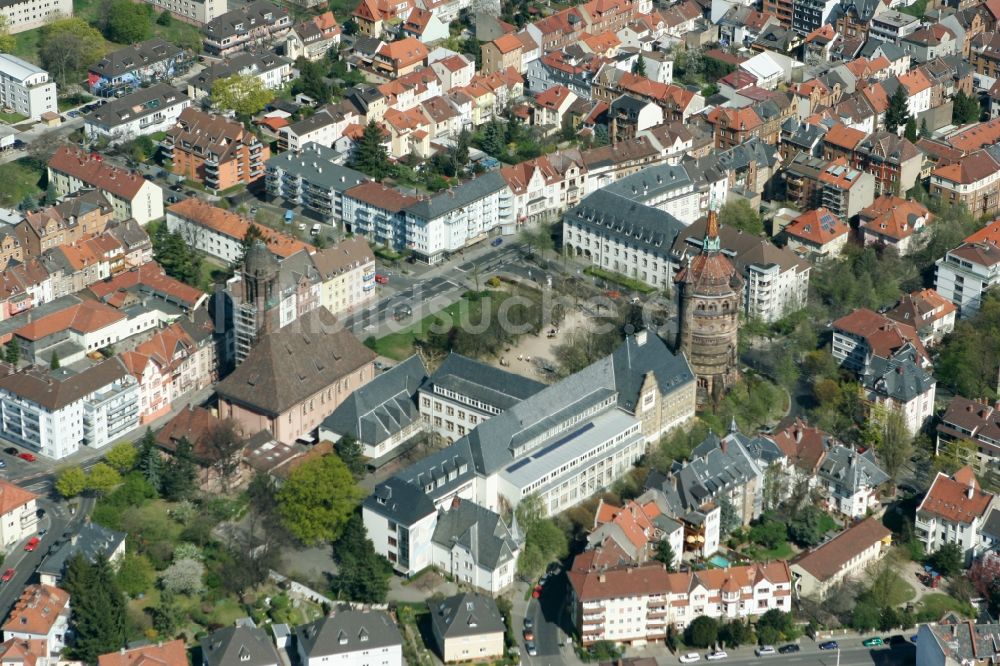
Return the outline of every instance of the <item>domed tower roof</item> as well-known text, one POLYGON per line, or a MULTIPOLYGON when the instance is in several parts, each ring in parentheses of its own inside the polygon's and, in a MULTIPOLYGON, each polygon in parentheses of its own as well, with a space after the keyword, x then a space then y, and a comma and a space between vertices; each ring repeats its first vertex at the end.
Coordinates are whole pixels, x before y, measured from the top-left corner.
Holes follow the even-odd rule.
POLYGON ((266 281, 276 276, 279 269, 279 264, 276 258, 267 248, 264 242, 260 240, 255 240, 245 254, 243 271, 247 276, 261 279, 266 281))
POLYGON ((715 209, 709 209, 708 224, 701 252, 689 260, 688 264, 679 271, 675 277, 675 282, 689 285, 688 289, 692 295, 716 296, 730 293, 742 286, 742 279, 733 263, 720 251, 717 215, 715 209))

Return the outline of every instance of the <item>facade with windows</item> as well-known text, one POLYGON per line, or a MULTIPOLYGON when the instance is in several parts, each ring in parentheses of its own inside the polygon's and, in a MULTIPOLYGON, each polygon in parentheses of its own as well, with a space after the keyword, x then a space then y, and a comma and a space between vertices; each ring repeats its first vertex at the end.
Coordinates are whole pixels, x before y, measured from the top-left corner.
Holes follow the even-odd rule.
MULTIPOLYGON (((47 112, 58 113, 56 84, 49 77, 49 73, 13 55, 0 52, 0 106, 14 111, 33 120, 38 120, 42 114, 47 112)), ((4 9, 0 9, 0 14, 4 13, 4 9)))

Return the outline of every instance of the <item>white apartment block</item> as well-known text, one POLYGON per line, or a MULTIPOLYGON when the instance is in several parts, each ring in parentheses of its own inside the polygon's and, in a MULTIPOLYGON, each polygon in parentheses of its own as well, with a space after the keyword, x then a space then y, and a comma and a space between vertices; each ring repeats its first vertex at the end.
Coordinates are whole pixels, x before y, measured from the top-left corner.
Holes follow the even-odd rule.
POLYGON ((0 4, 0 15, 4 16, 9 33, 14 34, 42 27, 57 17, 73 17, 73 5, 72 0, 14 0, 0 4))
POLYGON ((76 374, 60 371, 49 371, 33 367, 0 378, 0 433, 7 439, 33 452, 58 460, 73 454, 82 446, 97 450, 124 436, 139 425, 139 387, 136 381, 116 357, 76 374), (59 383, 59 390, 53 390, 53 383, 59 383))
POLYGON ((403 666, 402 639, 400 632, 387 612, 380 610, 341 610, 311 623, 297 626, 295 630, 298 657, 302 666, 403 666))
POLYGON ((334 110, 327 107, 317 110, 314 114, 280 130, 279 135, 279 148, 285 151, 292 151, 293 155, 310 144, 317 144, 329 148, 339 139, 343 136, 348 126, 352 124, 361 124, 360 116, 355 111, 343 111, 343 105, 339 105, 334 110))
POLYGON ((184 22, 199 26, 209 22, 227 11, 228 5, 226 0, 142 0, 159 12, 167 11, 175 18, 184 22))
MULTIPOLYGON (((301 205, 331 224, 338 225, 343 218, 343 192, 370 179, 363 174, 337 163, 341 155, 329 147, 329 143, 318 141, 307 143, 300 148, 294 148, 270 158, 266 164, 266 185, 269 196, 282 198, 287 203, 301 205)), ((317 113, 306 120, 327 115, 317 113)))
POLYGON ((0 480, 0 545, 7 549, 26 538, 33 536, 37 533, 38 516, 37 511, 37 495, 5 480, 0 480))
POLYGON ((966 565, 984 552, 997 546, 996 540, 983 529, 992 512, 998 510, 996 497, 980 487, 971 468, 965 466, 950 477, 942 472, 938 473, 916 512, 915 523, 915 536, 920 540, 928 554, 936 553, 943 545, 950 543, 958 545, 965 556, 966 565))
POLYGON ((725 621, 758 617, 771 609, 791 612, 792 577, 785 561, 681 573, 668 573, 661 563, 609 568, 590 566, 596 551, 587 551, 577 557, 568 576, 570 580, 569 612, 585 646, 605 640, 637 646, 665 639, 669 625, 684 629, 695 617, 706 616, 725 621))
POLYGON ((785 270, 780 264, 749 264, 744 283, 744 307, 748 317, 765 322, 776 322, 788 314, 801 310, 805 306, 808 293, 809 271, 808 265, 804 268, 794 267, 785 270))
POLYGON ((983 294, 989 289, 1000 283, 1000 247, 990 241, 979 243, 966 243, 946 253, 944 257, 936 262, 936 280, 935 287, 939 294, 953 303, 958 307, 960 317, 967 318, 978 312, 983 294))
POLYGON ((84 131, 90 140, 105 136, 113 144, 130 140, 136 137, 166 131, 175 125, 182 111, 191 105, 191 99, 168 84, 159 83, 147 88, 141 88, 133 93, 111 101, 85 117, 84 131))
MULTIPOLYGON (((0 106, 36 121, 46 112, 58 113, 56 83, 50 80, 49 73, 11 54, 0 53, 0 106)), ((0 9, 0 13, 4 13, 11 8, 0 9)), ((12 33, 18 31, 11 29, 12 33)), ((26 5, 35 3, 23 3, 26 5)))

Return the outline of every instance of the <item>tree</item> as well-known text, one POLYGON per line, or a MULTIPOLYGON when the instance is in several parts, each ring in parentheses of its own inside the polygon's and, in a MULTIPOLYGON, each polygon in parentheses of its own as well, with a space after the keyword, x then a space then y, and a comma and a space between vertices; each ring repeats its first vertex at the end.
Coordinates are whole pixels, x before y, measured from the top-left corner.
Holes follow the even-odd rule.
POLYGON ((953 105, 952 124, 961 125, 978 122, 982 111, 979 101, 974 97, 966 95, 964 91, 959 91, 953 98, 953 105))
POLYGON ((760 545, 769 550, 777 547, 787 540, 787 528, 784 524, 774 520, 765 520, 765 521, 751 528, 749 534, 750 540, 760 545))
POLYGON ((564 558, 568 554, 569 548, 567 536, 555 523, 552 519, 544 518, 534 523, 525 533, 525 543, 517 563, 518 575, 527 580, 533 580, 542 574, 549 563, 564 558))
POLYGON ((87 478, 87 489, 100 496, 108 494, 116 487, 121 484, 122 480, 121 476, 117 470, 109 464, 102 462, 98 462, 91 468, 87 478))
POLYGON ((249 117, 259 112, 274 99, 274 92, 267 89, 259 78, 253 75, 236 75, 216 80, 212 85, 211 98, 216 107, 233 111, 239 116, 249 117))
POLYGON ((332 588, 338 598, 361 603, 384 603, 387 595, 393 571, 390 562, 375 552, 374 547, 366 532, 360 512, 356 511, 351 517, 347 527, 333 549, 334 558, 338 566, 338 573, 333 577, 332 588))
POLYGON ((727 536, 741 525, 741 519, 730 499, 727 495, 724 494, 719 496, 718 503, 720 510, 720 533, 727 536))
POLYGON ((296 67, 299 71, 299 77, 294 84, 292 90, 293 94, 306 94, 319 104, 324 104, 330 101, 331 95, 331 90, 324 80, 327 68, 323 63, 311 61, 301 56, 295 62, 296 67))
POLYGON ((305 462, 292 472, 277 494, 278 512, 287 530, 300 541, 309 545, 335 541, 340 537, 362 495, 346 465, 336 455, 329 455, 305 462))
POLYGON ((642 77, 647 77, 646 68, 643 56, 639 53, 635 62, 632 68, 632 73, 642 77))
POLYGON ((676 568, 674 563, 676 558, 674 551, 668 540, 664 538, 657 542, 654 559, 664 564, 668 572, 674 572, 676 568))
POLYGON ((178 442, 171 458, 161 475, 161 490, 165 498, 172 501, 178 501, 186 499, 193 493, 197 474, 196 464, 193 455, 193 447, 187 439, 182 437, 178 442))
POLYGON ((0 52, 7 53, 12 53, 16 47, 16 38, 10 34, 6 16, 4 15, 0 15, 0 52))
POLYGON ((506 132, 501 121, 495 118, 483 125, 480 131, 478 141, 481 149, 491 156, 497 159, 503 159, 507 157, 508 149, 506 138, 506 132))
POLYGON ((205 445, 213 460, 213 466, 217 472, 224 492, 228 492, 232 478, 239 469, 241 462, 241 453, 246 445, 246 440, 241 433, 238 423, 231 417, 218 422, 209 429, 205 436, 205 445))
POLYGON ((871 631, 877 627, 879 623, 881 615, 880 610, 870 603, 858 603, 851 614, 851 627, 857 631, 862 633, 871 631))
POLYGON ((719 626, 717 621, 713 618, 705 616, 699 616, 694 619, 685 630, 684 635, 684 642, 690 646, 700 648, 706 648, 715 644, 717 640, 719 632, 719 626))
POLYGON ((817 545, 823 540, 825 533, 823 527, 825 514, 819 509, 813 505, 807 505, 793 516, 788 525, 788 531, 790 538, 802 547, 812 547, 817 545))
POLYGON ((5 346, 4 353, 4 360, 8 363, 15 366, 19 363, 21 352, 20 345, 17 338, 13 337, 5 346))
POLYGON ((193 594, 201 592, 204 588, 205 565, 199 560, 187 556, 176 560, 161 574, 161 583, 165 591, 181 594, 193 594))
POLYGON ((359 441, 349 434, 345 434, 335 443, 335 449, 337 454, 345 464, 351 472, 355 479, 360 479, 365 473, 366 467, 365 458, 362 452, 362 447, 359 441))
POLYGON ((904 137, 908 140, 915 143, 919 138, 918 127, 916 121, 913 117, 910 117, 905 124, 904 137))
POLYGON ((965 557, 959 545, 955 543, 946 543, 939 548, 930 558, 930 562, 936 571, 944 576, 949 577, 959 573, 963 569, 965 557))
POLYGON ((884 117, 884 123, 887 131, 895 133, 900 126, 905 126, 910 118, 908 103, 908 95, 906 89, 900 84, 889 98, 889 104, 884 117))
POLYGON ((156 22, 159 26, 170 27, 173 23, 173 17, 169 10, 164 10, 158 15, 156 22))
POLYGON ((70 563, 63 586, 70 594, 73 601, 71 605, 71 626, 74 632, 73 657, 89 664, 97 663, 99 655, 115 652, 125 644, 127 610, 124 596, 118 586, 113 569, 104 555, 100 555, 90 564, 78 553, 70 563))
POLYGON ((362 172, 378 181, 393 175, 395 171, 383 142, 385 138, 382 130, 374 121, 370 121, 365 127, 361 138, 355 147, 349 161, 349 166, 362 172))
POLYGON ((177 601, 175 593, 166 589, 161 593, 158 605, 147 608, 153 627, 159 636, 166 637, 174 635, 185 618, 184 610, 177 601))
POLYGON ((899 473, 912 454, 913 450, 912 441, 904 416, 901 410, 880 405, 872 408, 869 425, 877 430, 877 441, 873 442, 875 450, 891 481, 897 480, 899 473))
POLYGON ((720 224, 741 230, 747 233, 761 236, 764 232, 763 222, 760 216, 744 198, 724 204, 718 214, 720 224))
POLYGON ((155 571, 148 557, 145 555, 134 552, 126 552, 122 558, 116 574, 116 581, 123 592, 131 597, 135 597, 148 591, 154 583, 155 577, 155 571))
POLYGON ((733 620, 729 622, 721 625, 718 632, 718 640, 726 647, 734 649, 751 642, 753 633, 749 624, 740 620, 733 620))
POLYGON ((108 452, 105 457, 107 463, 120 473, 124 474, 135 468, 139 452, 133 444, 128 442, 121 442, 114 445, 108 452))
POLYGON ((777 609, 771 609, 763 614, 757 621, 756 628, 758 639, 761 644, 773 644, 782 638, 791 639, 794 635, 794 624, 790 613, 783 612, 777 609))
POLYGON ((147 482, 155 489, 159 491, 161 483, 162 458, 156 446, 155 439, 151 429, 148 427, 140 443, 140 446, 136 468, 147 482))
POLYGON ((151 30, 150 11, 147 5, 134 3, 129 0, 113 0, 105 17, 107 24, 105 35, 111 41, 123 44, 135 43, 149 38, 151 30))
MULTIPOLYGON (((146 162, 155 156, 157 146, 148 135, 140 135, 128 143, 127 151, 131 158, 138 162, 146 162)), ((139 7, 143 7, 144 5, 131 4, 131 0, 123 0, 134 6, 139 7)))
POLYGON ((968 577, 977 593, 987 600, 991 614, 995 616, 1000 609, 1000 554, 991 550, 975 561, 969 569, 968 577))
POLYGON ((87 479, 86 475, 80 467, 70 467, 60 473, 55 483, 55 487, 57 491, 62 497, 67 499, 75 497, 82 493, 87 487, 87 479))
POLYGON ((170 232, 166 224, 161 224, 153 235, 152 242, 155 258, 169 276, 196 287, 200 281, 202 257, 195 251, 179 231, 170 232))
POLYGON ((58 370, 61 366, 60 359, 59 355, 57 351, 53 351, 52 355, 50 359, 50 370, 58 370))
POLYGON ((58 84, 65 85, 85 78, 87 68, 97 63, 104 56, 105 42, 100 32, 92 27, 83 18, 60 18, 40 29, 39 57, 44 68, 50 72, 58 84))

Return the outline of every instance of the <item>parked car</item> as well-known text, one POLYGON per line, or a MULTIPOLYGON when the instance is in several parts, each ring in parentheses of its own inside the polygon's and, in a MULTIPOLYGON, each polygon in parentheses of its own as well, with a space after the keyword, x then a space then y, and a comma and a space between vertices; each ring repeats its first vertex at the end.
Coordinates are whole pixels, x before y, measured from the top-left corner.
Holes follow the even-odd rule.
POLYGON ((535 643, 530 641, 525 642, 525 650, 529 656, 537 656, 537 649, 535 643))
POLYGON ((680 663, 686 664, 690 663, 694 663, 700 661, 701 657, 699 653, 686 653, 679 658, 680 663))
POLYGON ((725 651, 720 650, 713 652, 706 655, 706 659, 710 661, 718 661, 728 659, 728 655, 725 651))
POLYGON ((7 467, 5 461, 1 460, 0 461, 0 469, 7 467))
POLYGON ((885 643, 881 637, 872 637, 863 641, 863 646, 868 647, 874 647, 881 646, 885 643))
POLYGON ((19 453, 18 449, 14 447, 8 447, 3 450, 6 454, 14 456, 17 456, 19 453))
POLYGON ((20 458, 28 462, 35 462, 36 458, 33 454, 28 452, 26 452, 19 454, 20 458))
POLYGON ((758 657, 768 655, 773 655, 777 653, 776 649, 773 646, 765 645, 756 648, 755 653, 758 657))
POLYGON ((16 572, 14 568, 8 568, 0 578, 0 582, 7 582, 12 579, 16 572))
POLYGON ((839 649, 839 644, 835 641, 829 641, 822 643, 818 647, 822 650, 835 650, 839 649))
POLYGON ((525 617, 524 620, 524 629, 529 630, 533 629, 534 623, 533 625, 533 620, 529 617, 525 617))
POLYGON ((491 246, 496 247, 500 246, 503 242, 503 239, 498 237, 499 238, 495 238, 491 243, 491 246))
POLYGON ((526 642, 534 641, 535 639, 534 633, 531 629, 525 628, 523 635, 526 642))
POLYGON ((37 536, 32 538, 25 544, 24 550, 30 552, 35 550, 39 544, 41 539, 37 536))
POLYGON ((379 284, 389 284, 389 278, 383 274, 377 273, 375 276, 375 281, 379 284))
POLYGON ((798 653, 801 647, 796 644, 788 644, 779 648, 778 651, 779 654, 785 654, 798 653))
POLYGON ((176 184, 172 186, 169 189, 175 192, 181 192, 183 189, 182 185, 176 184))

